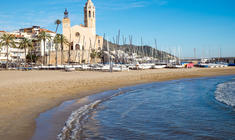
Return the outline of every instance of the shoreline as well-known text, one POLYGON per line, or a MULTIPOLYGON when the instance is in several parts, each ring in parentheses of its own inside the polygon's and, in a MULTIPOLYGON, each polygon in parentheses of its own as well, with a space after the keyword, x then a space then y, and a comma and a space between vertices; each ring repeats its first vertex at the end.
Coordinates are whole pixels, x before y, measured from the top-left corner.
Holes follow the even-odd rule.
POLYGON ((133 85, 155 82, 181 79, 188 78, 204 77, 228 75, 235 75, 235 67, 230 67, 228 68, 221 68, 205 69, 201 68, 187 69, 169 69, 149 70, 111 73, 97 72, 83 72, 83 71, 68 73, 60 71, 31 71, 27 72, 15 71, 1 71, 0 74, 1 79, 0 84, 0 131, 0 137, 4 140, 18 139, 19 140, 31 139, 35 129, 35 120, 39 115, 41 113, 51 109, 59 105, 65 101, 77 99, 105 91, 133 85))
MULTIPOLYGON (((85 116, 88 114, 92 114, 94 110, 93 109, 96 109, 98 105, 112 99, 114 97, 116 97, 127 92, 129 92, 137 88, 145 87, 146 85, 150 85, 152 84, 170 82, 176 80, 170 80, 166 81, 160 81, 134 85, 130 86, 123 87, 118 89, 105 91, 103 92, 93 94, 82 98, 71 100, 69 100, 65 101, 61 104, 40 114, 40 116, 36 118, 36 123, 37 123, 35 132, 31 140, 41 140, 41 136, 44 135, 43 139, 45 140, 49 140, 56 139, 60 133, 61 134, 67 134, 65 131, 62 133, 62 129, 66 128, 67 129, 69 130, 67 126, 65 126, 65 123, 67 123, 69 118, 71 119, 71 114, 75 112, 79 112, 77 115, 80 114, 79 119, 81 117, 80 115, 85 116), (91 104, 95 104, 95 108, 91 107, 93 111, 89 111, 86 115, 86 112, 85 115, 80 112, 82 110, 79 109, 85 106, 85 105, 89 105, 91 104)), ((176 79, 181 81, 194 79, 193 80, 205 78, 223 77, 221 76, 209 76, 211 77, 206 77, 190 78, 176 79)), ((69 128, 72 128, 72 124, 70 119, 69 124, 69 128)), ((83 124, 79 124, 79 126, 83 126, 83 124)), ((87 107, 89 108, 85 110, 89 110, 91 108, 87 107)), ((235 75, 231 75, 231 76, 235 76, 235 75)), ((80 129, 79 132, 81 132, 80 129)))

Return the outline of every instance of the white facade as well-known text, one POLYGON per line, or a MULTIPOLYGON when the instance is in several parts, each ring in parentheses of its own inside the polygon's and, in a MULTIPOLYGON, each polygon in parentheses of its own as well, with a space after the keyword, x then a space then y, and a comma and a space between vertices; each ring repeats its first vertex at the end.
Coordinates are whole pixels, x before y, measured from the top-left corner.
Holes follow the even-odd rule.
MULTIPOLYGON (((8 60, 12 62, 17 61, 21 61, 25 59, 26 58, 24 50, 16 48, 9 47, 8 50, 9 55, 8 56, 8 60)), ((0 49, 0 63, 3 63, 7 61, 7 46, 2 46, 0 49)), ((18 44, 20 41, 20 39, 15 39, 16 45, 17 47, 18 45, 18 44)), ((0 38, 2 35, 4 34, 0 34, 0 38)), ((14 34, 13 32, 12 34, 14 34)))
MULTIPOLYGON (((55 45, 53 42, 54 38, 56 35, 56 33, 49 31, 45 29, 39 29, 41 28, 37 26, 33 26, 35 27, 29 28, 27 28, 32 30, 28 32, 25 31, 25 29, 21 29, 18 31, 11 32, 7 33, 10 34, 15 35, 16 39, 15 38, 16 45, 17 47, 20 41, 23 37, 31 40, 36 39, 37 35, 39 35, 40 31, 44 30, 46 32, 51 36, 51 40, 49 40, 47 39, 45 43, 45 49, 46 55, 48 55, 50 51, 55 51, 55 45)), ((8 53, 9 52, 8 60, 11 62, 13 62, 24 61, 26 57, 29 52, 28 53, 28 48, 26 51, 26 56, 25 55, 25 51, 22 49, 15 48, 9 47, 8 53)), ((38 56, 44 56, 44 44, 43 39, 40 43, 36 43, 34 44, 36 49, 36 52, 38 56)), ((6 62, 7 58, 7 48, 6 46, 2 46, 0 50, 0 63, 2 63, 6 62)), ((0 31, 0 37, 7 32, 0 31)))
POLYGON ((80 51, 82 55, 79 56, 79 60, 85 61, 86 63, 90 63, 91 59, 90 54, 92 50, 96 50, 94 51, 98 52, 101 50, 102 50, 103 44, 103 37, 96 34, 96 10, 94 5, 92 1, 91 0, 87 0, 87 1, 84 7, 84 25, 77 25, 71 26, 71 23, 69 18, 67 8, 64 13, 64 18, 62 21, 63 30, 63 34, 65 37, 72 45, 65 48, 65 50, 80 51))

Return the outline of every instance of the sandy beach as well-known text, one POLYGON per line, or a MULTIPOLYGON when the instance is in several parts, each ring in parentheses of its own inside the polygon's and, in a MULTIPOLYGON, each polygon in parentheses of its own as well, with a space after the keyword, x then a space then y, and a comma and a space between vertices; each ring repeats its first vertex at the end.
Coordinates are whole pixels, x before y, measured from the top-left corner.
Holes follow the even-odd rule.
POLYGON ((173 69, 151 70, 140 71, 118 72, 111 73, 105 72, 92 72, 82 71, 69 73, 61 71, 30 71, 26 72, 22 71, 0 71, 0 136, 1 140, 26 140, 32 137, 35 127, 35 120, 39 114, 58 105, 64 101, 79 98, 107 90, 144 83, 159 81, 163 81, 186 78, 190 78, 210 76, 227 75, 235 74, 235 68, 230 67, 226 68, 203 69, 199 68, 189 69, 173 69))

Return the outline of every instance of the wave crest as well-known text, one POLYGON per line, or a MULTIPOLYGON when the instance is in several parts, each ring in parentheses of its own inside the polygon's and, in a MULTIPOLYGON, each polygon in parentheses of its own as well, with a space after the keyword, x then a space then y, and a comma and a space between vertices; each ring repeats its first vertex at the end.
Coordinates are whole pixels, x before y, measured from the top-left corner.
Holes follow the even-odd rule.
POLYGON ((61 131, 61 133, 57 136, 57 140, 74 140, 79 139, 80 133, 82 129, 82 124, 84 119, 85 120, 87 116, 88 118, 88 113, 90 113, 100 102, 101 104, 101 100, 98 100, 90 104, 84 106, 73 112, 72 113, 66 122, 65 125, 61 131))
POLYGON ((235 107, 235 81, 232 81, 224 83, 218 85, 216 90, 215 93, 215 98, 219 101, 233 107, 235 107))
POLYGON ((57 136, 57 140, 76 140, 80 139, 80 138, 82 131, 82 127, 85 119, 89 118, 89 113, 91 113, 97 106, 98 105, 103 102, 121 94, 125 93, 126 92, 130 90, 126 90, 118 89, 119 90, 115 90, 112 92, 104 92, 105 97, 103 99, 102 97, 91 103, 87 105, 85 105, 81 107, 75 111, 70 115, 68 119, 65 123, 65 125, 62 129, 60 134, 57 136))

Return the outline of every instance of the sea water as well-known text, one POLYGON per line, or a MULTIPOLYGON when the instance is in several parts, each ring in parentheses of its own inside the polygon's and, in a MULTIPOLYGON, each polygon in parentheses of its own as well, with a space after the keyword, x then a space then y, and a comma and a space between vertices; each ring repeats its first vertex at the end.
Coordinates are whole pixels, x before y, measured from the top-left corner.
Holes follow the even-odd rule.
POLYGON ((173 139, 177 140, 182 139, 220 139, 229 140, 235 139, 235 76, 221 76, 219 77, 201 78, 177 80, 165 82, 158 82, 119 89, 119 91, 125 91, 124 93, 117 96, 113 96, 107 100, 104 101, 100 100, 96 101, 73 112, 58 136, 58 139, 65 140, 73 139, 100 140, 129 140, 134 139, 138 140, 173 139))

